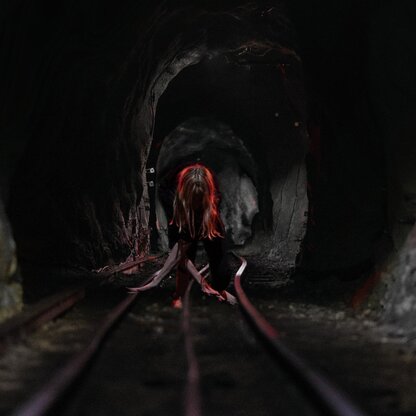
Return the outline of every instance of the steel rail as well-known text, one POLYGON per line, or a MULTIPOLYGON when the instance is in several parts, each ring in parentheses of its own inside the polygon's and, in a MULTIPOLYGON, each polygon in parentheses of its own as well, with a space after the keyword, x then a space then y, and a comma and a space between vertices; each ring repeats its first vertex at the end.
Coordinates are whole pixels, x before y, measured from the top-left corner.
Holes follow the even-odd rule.
POLYGON ((182 323, 182 328, 184 335, 186 359, 188 367, 187 374, 187 378, 185 390, 185 416, 201 416, 201 404, 200 381, 199 368, 192 341, 192 337, 190 321, 190 294, 193 283, 193 279, 188 286, 184 296, 182 323))
POLYGON ((258 338, 277 361, 292 375, 299 385, 308 396, 325 414, 329 414, 333 416, 367 416, 367 413, 362 410, 342 391, 331 382, 323 375, 297 354, 288 348, 280 339, 278 332, 253 305, 245 294, 241 284, 241 277, 247 265, 247 261, 243 258, 233 253, 234 256, 242 262, 234 278, 234 286, 241 310, 246 319, 258 338))
MULTIPOLYGON (((199 368, 198 363, 194 349, 192 339, 192 333, 190 319, 190 293, 194 280, 192 280, 188 286, 184 296, 182 320, 182 329, 184 336, 186 360, 188 367, 184 401, 185 401, 185 416, 201 416, 202 414, 200 379, 199 368)), ((209 265, 205 265, 199 272, 202 276, 208 271, 209 265)))
POLYGON ((68 360, 64 366, 57 370, 54 374, 40 389, 21 405, 11 414, 14 416, 39 416, 47 414, 62 397, 70 386, 76 381, 88 364, 94 357, 99 350, 106 336, 127 310, 137 297, 137 294, 129 294, 115 307, 110 312, 102 321, 86 346, 81 351, 76 353, 68 360))
MULTIPOLYGON (((44 324, 60 316, 85 297, 87 285, 82 285, 70 289, 66 289, 40 300, 36 303, 27 307, 26 309, 0 324, 0 355, 4 352, 10 344, 21 339, 37 329, 44 324)), ((163 254, 153 256, 149 256, 134 260, 114 268, 113 270, 101 272, 102 275, 109 276, 121 271, 125 271, 143 263, 154 260, 162 256, 163 254)))
MULTIPOLYGON (((59 368, 43 386, 16 409, 12 414, 14 416, 40 416, 45 415, 52 410, 55 405, 61 400, 67 391, 81 375, 88 365, 98 352, 109 332, 123 316, 136 299, 138 293, 128 295, 111 310, 98 326, 95 332, 85 347, 70 358, 63 367, 59 368)), ((135 261, 135 263, 149 261, 161 256, 153 256, 135 261)))
POLYGON ((85 297, 86 286, 79 287, 65 290, 41 300, 0 325, 0 353, 4 352, 10 344, 22 338, 35 330, 45 323, 60 316, 85 297))

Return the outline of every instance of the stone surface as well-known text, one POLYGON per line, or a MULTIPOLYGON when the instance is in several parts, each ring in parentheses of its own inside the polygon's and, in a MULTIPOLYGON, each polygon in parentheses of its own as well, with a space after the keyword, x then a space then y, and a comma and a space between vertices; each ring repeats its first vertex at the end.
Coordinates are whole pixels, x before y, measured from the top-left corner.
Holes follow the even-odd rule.
POLYGON ((231 239, 236 246, 243 246, 252 235, 252 225, 255 215, 259 212, 257 195, 257 191, 250 177, 244 173, 240 172, 237 167, 230 163, 227 163, 225 168, 218 174, 220 186, 224 189, 222 203, 220 207, 226 226, 226 230, 231 234, 231 239))
MULTIPOLYGON (((156 156, 159 148, 163 149, 163 139, 181 123, 192 118, 196 114, 209 114, 219 120, 228 124, 243 143, 254 163, 255 170, 245 168, 257 189, 259 212, 254 221, 253 238, 249 243, 246 252, 264 253, 277 261, 281 268, 289 272, 294 269, 306 228, 308 202, 305 157, 308 145, 308 133, 306 129, 305 96, 302 86, 301 63, 295 58, 291 58, 291 68, 282 74, 279 66, 280 58, 247 56, 237 65, 232 61, 236 59, 235 52, 224 57, 219 50, 213 57, 209 56, 193 66, 184 69, 170 82, 158 104, 153 147, 156 156)), ((179 154, 189 152, 179 146, 174 151, 179 154)), ((214 160, 222 161, 226 156, 211 155, 214 160)), ((198 143, 198 130, 191 134, 198 143)), ((228 145, 224 144, 220 148, 229 153, 228 145)), ((242 153, 239 160, 247 158, 242 153)), ((176 157, 169 152, 169 158, 176 157)), ((202 156, 195 152, 195 157, 202 156)))
POLYGON ((190 4, 179 10, 173 5, 165 3, 148 5, 131 1, 121 7, 112 2, 103 6, 100 14, 92 3, 79 3, 58 10, 53 19, 49 18, 48 6, 35 1, 29 8, 10 3, 5 9, 14 20, 10 25, 3 22, 7 43, 2 50, 7 55, 10 45, 15 52, 2 61, 2 72, 7 88, 2 107, 2 120, 8 123, 4 138, 19 136, 20 142, 25 143, 23 155, 10 182, 9 215, 13 228, 21 261, 89 269, 119 262, 148 250, 148 203, 145 190, 146 184, 145 166, 155 127, 155 117, 159 98, 171 80, 183 69, 200 61, 205 54, 222 52, 238 64, 250 61, 260 62, 299 61, 291 47, 293 36, 289 23, 280 7, 265 10, 253 5, 196 7, 190 4))
POLYGON ((399 250, 405 241, 416 220, 416 172, 415 167, 416 153, 415 132, 416 84, 414 76, 416 69, 416 56, 413 46, 413 40, 416 31, 413 22, 416 12, 416 4, 409 0, 405 0, 398 5, 388 4, 381 5, 375 12, 369 32, 370 46, 369 60, 370 80, 370 94, 377 122, 380 127, 380 139, 385 155, 385 168, 387 195, 388 230, 395 248, 399 250))
POLYGON ((8 281, 16 272, 17 265, 16 254, 16 246, 13 238, 12 233, 11 227, 5 213, 1 199, 0 200, 0 281, 8 281))
POLYGON ((295 165, 280 179, 272 184, 271 191, 273 202, 273 206, 274 232, 272 238, 273 243, 269 253, 269 257, 276 260, 284 271, 295 270, 297 256, 300 252, 300 247, 304 237, 306 229, 308 206, 308 200, 306 188, 307 179, 305 166, 301 161, 299 165, 295 165))
MULTIPOLYGON (((164 205, 171 203, 171 196, 175 188, 175 176, 171 173, 177 171, 179 167, 185 164, 199 161, 205 164, 213 170, 216 176, 221 197, 220 210, 225 227, 232 243, 238 245, 243 245, 252 234, 252 222, 254 217, 258 212, 258 204, 257 191, 253 183, 257 178, 257 168, 254 161, 241 140, 235 136, 232 130, 226 125, 213 119, 205 119, 200 118, 189 120, 179 126, 165 139, 161 148, 156 168, 161 186, 158 193, 163 192, 168 195, 160 195, 164 205)), ((171 215, 171 206, 164 206, 165 213, 160 213, 158 219, 159 228, 166 230, 167 226, 166 215, 171 215)), ((160 236, 166 239, 166 231, 165 232, 160 236)))
POLYGON ((21 309, 22 305, 22 288, 17 278, 17 264, 15 243, 11 232, 11 228, 3 208, 1 198, 0 201, 0 321, 2 321, 21 309))
POLYGON ((390 265, 389 274, 385 276, 381 284, 384 285, 384 299, 382 299, 382 304, 383 308, 381 314, 384 321, 397 327, 398 330, 402 330, 407 334, 416 334, 415 321, 416 323, 416 227, 414 227, 406 240, 392 265, 390 265))

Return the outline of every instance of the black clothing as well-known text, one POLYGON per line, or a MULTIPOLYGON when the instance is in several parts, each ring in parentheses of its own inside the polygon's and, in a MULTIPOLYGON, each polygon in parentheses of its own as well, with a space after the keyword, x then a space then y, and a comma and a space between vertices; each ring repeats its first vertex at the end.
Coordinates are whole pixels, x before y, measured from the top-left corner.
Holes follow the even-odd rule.
MULTIPOLYGON (((168 230, 170 247, 173 247, 174 243, 182 241, 184 244, 186 257, 193 262, 195 262, 198 241, 202 241, 208 258, 211 277, 211 286, 216 290, 220 291, 225 290, 229 283, 231 278, 231 272, 227 255, 227 251, 225 235, 225 231, 222 226, 221 231, 224 237, 215 237, 211 239, 207 238, 192 238, 187 230, 181 230, 180 233, 177 224, 170 224, 168 230)), ((195 225, 199 225, 197 221, 195 225)), ((195 229, 198 230, 199 226, 195 229)))

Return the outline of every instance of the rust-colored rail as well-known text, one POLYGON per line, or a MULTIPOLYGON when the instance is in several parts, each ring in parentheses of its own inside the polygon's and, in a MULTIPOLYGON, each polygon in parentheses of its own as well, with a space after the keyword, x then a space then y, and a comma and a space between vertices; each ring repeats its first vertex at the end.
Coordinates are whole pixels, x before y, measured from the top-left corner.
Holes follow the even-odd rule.
POLYGON ((241 311, 260 341, 278 362, 285 368, 311 400, 326 414, 334 416, 366 416, 366 413, 357 406, 347 394, 337 387, 296 353, 289 349, 281 340, 278 332, 250 302, 241 285, 241 278, 247 264, 245 259, 233 253, 242 263, 236 274, 234 280, 234 284, 241 311))
POLYGON ((32 332, 45 323, 60 316, 85 297, 85 287, 76 287, 78 288, 68 289, 41 300, 35 304, 28 307, 22 312, 11 318, 0 326, 0 352, 3 352, 7 346, 32 332))
POLYGON ((12 416, 39 416, 47 414, 60 399, 66 391, 82 373, 88 364, 98 351, 108 333, 114 326, 126 311, 136 298, 138 294, 129 294, 114 308, 110 312, 102 321, 99 325, 96 331, 88 343, 83 349, 72 356, 63 367, 57 370, 51 378, 31 397, 14 411, 12 416))
POLYGON ((191 281, 185 293, 183 307, 183 318, 182 325, 184 336, 186 357, 188 365, 187 376, 187 381, 185 389, 185 416, 201 416, 201 396, 200 392, 199 369, 197 360, 193 346, 190 322, 190 293, 193 281, 191 281))
MULTIPOLYGON (((185 389, 185 416, 202 416, 201 403, 200 378, 198 362, 196 357, 192 340, 192 335, 190 319, 190 293, 194 281, 192 280, 188 286, 184 297, 182 323, 182 329, 184 334, 185 350, 186 358, 188 367, 187 376, 187 381, 185 389)), ((208 264, 198 272, 202 275, 208 271, 208 264)))
MULTIPOLYGON (((47 297, 28 307, 24 310, 0 325, 0 353, 4 352, 10 344, 17 341, 35 330, 47 322, 58 317, 67 311, 85 297, 86 289, 85 284, 74 288, 64 290, 47 297)), ((164 255, 159 253, 159 255, 144 257, 118 266, 111 270, 106 271, 101 273, 107 276, 114 274, 121 271, 125 271, 145 262, 152 261, 164 255)))
MULTIPOLYGON (((49 413, 72 384, 76 381, 99 350, 107 335, 130 307, 137 297, 137 293, 128 295, 115 306, 99 324, 94 334, 84 348, 75 354, 61 367, 55 372, 43 386, 16 409, 11 415, 18 416, 40 416, 49 413)), ((85 287, 59 294, 40 302, 34 309, 36 310, 27 316, 22 316, 4 328, 5 339, 15 338, 27 333, 29 329, 33 330, 42 324, 60 315, 85 296, 85 287)), ((123 266, 130 267, 148 261, 153 260, 160 256, 150 256, 136 261, 123 266)), ((122 270, 118 268, 114 273, 122 270)))

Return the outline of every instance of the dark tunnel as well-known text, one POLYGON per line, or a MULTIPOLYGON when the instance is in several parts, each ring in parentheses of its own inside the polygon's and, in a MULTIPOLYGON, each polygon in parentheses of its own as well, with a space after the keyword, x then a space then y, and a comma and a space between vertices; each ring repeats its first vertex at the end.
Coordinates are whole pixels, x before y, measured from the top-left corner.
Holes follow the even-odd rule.
POLYGON ((416 309, 415 301, 404 312, 400 306, 414 291, 411 283, 414 246, 415 199, 414 90, 415 53, 412 44, 414 7, 412 2, 366 1, 294 1, 208 3, 138 2, 112 3, 76 2, 53 5, 49 1, 3 2, 1 50, 1 230, 0 279, 6 287, 32 267, 86 272, 122 263, 155 251, 167 251, 166 225, 172 212, 168 196, 178 167, 196 160, 207 164, 217 173, 222 200, 222 210, 229 239, 239 252, 261 258, 279 272, 290 276, 299 272, 313 280, 316 276, 365 279, 377 274, 371 306, 385 314, 409 322, 416 309))
POLYGON ((414 387, 416 371, 416 56, 415 39, 416 3, 412 0, 222 0, 151 0, 99 1, 3 0, 0 4, 0 372, 0 414, 115 415, 316 415, 320 414, 401 416, 416 414, 414 387), (26 404, 47 407, 44 412, 25 413, 26 404), (181 181, 189 170, 193 175, 192 189, 181 181), (323 390, 329 400, 309 396, 323 390), (341 402, 342 412, 333 412, 341 402))
POLYGON ((252 223, 255 216, 259 211, 257 190, 255 186, 257 175, 257 168, 251 156, 240 139, 236 137, 231 129, 226 125, 212 118, 194 117, 182 123, 169 134, 161 147, 156 167, 157 176, 155 198, 155 209, 150 208, 154 215, 156 224, 157 236, 156 244, 166 250, 168 246, 168 234, 167 230, 169 221, 172 216, 172 195, 175 189, 178 167, 186 166, 196 161, 210 167, 215 172, 221 197, 221 211, 226 230, 233 245, 241 246, 245 244, 252 234, 252 223))
MULTIPOLYGON (((222 212, 234 244, 243 245, 241 232, 251 233, 250 228, 255 211, 259 211, 256 220, 257 238, 251 249, 258 252, 273 249, 270 243, 275 235, 285 234, 285 239, 301 241, 306 208, 306 193, 303 192, 303 202, 294 200, 289 208, 279 206, 276 202, 277 195, 285 192, 287 200, 294 197, 290 195, 300 191, 298 198, 302 200, 301 188, 305 189, 306 177, 300 177, 298 184, 282 184, 290 178, 292 168, 299 177, 306 151, 306 132, 301 128, 302 119, 290 101, 281 76, 280 64, 272 65, 269 57, 267 65, 243 60, 236 64, 230 56, 221 55, 213 57, 209 56, 198 63, 184 69, 173 79, 161 97, 156 112, 156 121, 153 146, 157 148, 169 131, 169 144, 162 143, 161 153, 165 145, 169 146, 158 159, 156 172, 161 176, 166 175, 165 171, 196 159, 212 167, 217 174, 224 201, 222 212), (247 202, 250 198, 242 198, 231 194, 238 183, 258 200, 259 209, 247 202), (172 129, 179 125, 188 138, 172 137, 172 129), (288 215, 292 215, 299 224, 289 224, 288 215), (181 141, 175 147, 173 140, 181 141), (273 160, 268 156, 274 151, 273 160), (300 204, 293 210, 292 204, 300 204), (257 186, 251 191, 253 187, 248 180, 257 186), (240 139, 235 138, 235 133, 240 139), (220 137, 210 138, 215 135, 220 137)), ((294 263, 293 253, 300 247, 292 247, 292 253, 282 253, 282 258, 289 263, 294 263)), ((170 178, 175 177, 174 173, 170 172, 170 178)))
MULTIPOLYGON (((143 170, 145 166, 156 165, 157 149, 165 135, 182 122, 194 116, 213 117, 228 124, 235 133, 243 138, 248 159, 260 166, 258 182, 260 211, 257 227, 266 236, 257 242, 257 251, 267 251, 286 269, 293 268, 305 228, 307 204, 304 160, 307 149, 306 114, 300 61, 292 45, 280 46, 282 35, 255 31, 262 19, 252 5, 230 12, 196 12, 195 20, 167 42, 165 37, 174 24, 180 25, 185 16, 175 14, 160 22, 160 28, 153 28, 154 44, 161 42, 160 52, 148 58, 155 66, 148 73, 136 75, 137 88, 130 88, 121 114, 123 126, 122 137, 101 140, 99 147, 93 135, 82 133, 88 123, 57 130, 57 134, 70 136, 65 145, 43 132, 50 125, 41 123, 29 145, 34 147, 25 151, 22 164, 25 168, 17 169, 10 188, 9 210, 20 259, 31 262, 59 262, 97 267, 109 261, 117 261, 148 251, 149 216, 155 216, 155 204, 149 206, 145 195, 149 190, 144 181, 143 170), (37 168, 30 174, 25 167, 34 160, 37 168), (80 169, 74 175, 70 164, 74 164, 80 169), (34 212, 39 220, 34 222, 30 219, 34 212), (108 158, 112 151, 115 159, 108 158), (142 77, 149 80, 143 84, 142 77)), ((283 32, 290 32, 289 23, 278 12, 270 20, 283 32)), ((70 108, 78 112, 76 93, 69 95, 70 108)), ((133 60, 125 65, 129 71, 142 68, 133 60)), ((285 42, 290 42, 290 33, 286 33, 285 42)), ((68 115, 65 107, 62 124, 68 115)), ((131 73, 123 75, 131 81, 131 73)))

